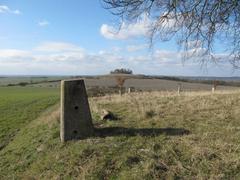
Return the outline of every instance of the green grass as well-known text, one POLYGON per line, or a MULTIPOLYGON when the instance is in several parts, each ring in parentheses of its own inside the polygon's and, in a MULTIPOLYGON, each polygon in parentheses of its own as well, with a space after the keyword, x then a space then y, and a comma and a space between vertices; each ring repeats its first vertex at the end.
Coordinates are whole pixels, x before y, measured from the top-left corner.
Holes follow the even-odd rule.
POLYGON ((0 75, 0 86, 15 85, 19 84, 20 83, 38 83, 46 81, 58 80, 66 78, 68 78, 69 77, 59 76, 41 76, 43 77, 39 76, 9 76, 1 77, 0 75))
POLYGON ((90 102, 95 126, 99 128, 109 128, 105 131, 101 131, 101 135, 83 140, 61 143, 59 137, 59 109, 58 105, 52 107, 35 119, 30 120, 22 126, 14 137, 0 152, 0 179, 128 179, 240 179, 240 173, 240 109, 240 93, 230 93, 210 94, 204 93, 191 93, 187 95, 178 96, 155 93, 134 94, 121 97, 117 96, 97 98, 91 98, 90 102), (102 108, 110 110, 120 118, 115 121, 103 121, 99 119, 102 108), (186 134, 182 133, 181 128, 190 132, 186 134), (164 129, 169 127, 173 129, 164 129))
POLYGON ((41 112, 45 111, 48 107, 54 104, 58 101, 59 97, 59 93, 57 89, 37 88, 32 88, 10 87, 6 88, 2 87, 0 89, 0 145, 0 149, 7 145, 15 136, 22 127, 39 116, 41 112))

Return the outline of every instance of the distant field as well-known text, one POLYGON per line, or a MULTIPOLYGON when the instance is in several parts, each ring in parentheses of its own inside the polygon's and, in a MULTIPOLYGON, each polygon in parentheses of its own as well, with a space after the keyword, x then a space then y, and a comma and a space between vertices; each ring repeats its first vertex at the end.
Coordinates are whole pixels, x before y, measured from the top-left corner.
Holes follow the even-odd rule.
MULTIPOLYGON (((142 90, 150 90, 155 91, 153 90, 172 91, 176 91, 178 87, 179 83, 181 83, 182 87, 182 89, 186 91, 205 90, 210 90, 212 89, 212 85, 200 83, 192 83, 175 81, 171 80, 155 79, 127 79, 124 85, 126 87, 134 87, 135 89, 142 90)), ((90 87, 93 86, 97 86, 101 87, 106 86, 110 87, 112 86, 116 86, 116 82, 114 78, 102 78, 98 79, 86 79, 85 81, 86 85, 90 87)), ((218 86, 218 90, 222 90, 239 89, 240 87, 222 86, 218 86)))
POLYGON ((0 86, 4 86, 17 84, 22 83, 36 83, 46 81, 57 80, 64 79, 64 77, 54 76, 24 76, 3 76, 1 77, 0 75, 0 86))
POLYGON ((41 112, 45 111, 48 108, 56 103, 59 99, 59 90, 51 88, 39 88, 17 87, 0 87, 0 149, 7 145, 15 136, 22 127, 39 116, 41 112))
MULTIPOLYGON (((174 80, 170 80, 154 78, 141 78, 137 77, 126 79, 124 86, 125 88, 132 87, 139 91, 157 91, 155 90, 164 91, 176 91, 180 83, 183 91, 194 91, 211 90, 212 86, 211 84, 183 82, 174 80)), ((30 84, 25 85, 23 86, 34 87, 42 87, 55 88, 59 88, 61 79, 67 79, 72 77, 15 77, 8 77, 6 78, 0 78, 0 86, 12 84, 18 84, 22 82, 26 82, 30 84)), ((92 89, 94 87, 101 91, 101 88, 104 88, 104 92, 107 93, 107 91, 111 92, 111 88, 116 88, 117 86, 116 81, 114 77, 106 76, 95 76, 91 77, 82 77, 85 79, 85 83, 88 89, 92 89)), ((228 86, 224 86, 220 85, 216 87, 219 90, 233 90, 240 89, 240 87, 228 86)), ((94 90, 97 91, 97 89, 94 90)))
POLYGON ((0 116, 1 138, 6 143, 0 150, 0 179, 240 179, 240 120, 240 91, 219 91, 213 94, 208 91, 200 92, 187 92, 178 97, 173 91, 135 93, 123 96, 115 95, 89 98, 93 121, 98 133, 94 136, 84 140, 72 141, 65 143, 60 143, 59 132, 59 106, 49 107, 58 101, 58 92, 52 88, 48 89, 34 88, 0 88, 0 114, 5 116, 0 116), (100 116, 103 109, 109 110, 117 116, 119 120, 111 121, 101 121, 100 116))

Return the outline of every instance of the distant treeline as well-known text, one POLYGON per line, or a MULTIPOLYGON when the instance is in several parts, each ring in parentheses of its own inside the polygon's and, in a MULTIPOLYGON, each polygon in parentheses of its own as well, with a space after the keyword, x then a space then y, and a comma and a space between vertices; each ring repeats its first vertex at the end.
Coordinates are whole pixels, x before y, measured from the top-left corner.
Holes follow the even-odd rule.
POLYGON ((206 80, 190 79, 182 78, 171 76, 144 76, 147 78, 154 79, 152 78, 159 79, 168 80, 184 82, 195 83, 210 84, 212 85, 215 81, 217 85, 228 86, 236 86, 240 87, 240 82, 236 81, 231 81, 215 80, 206 80))
POLYGON ((110 72, 110 74, 133 74, 133 71, 129 69, 122 68, 120 69, 116 69, 110 72))
POLYGON ((45 81, 31 82, 20 82, 15 84, 11 84, 11 83, 6 86, 24 86, 36 84, 44 83, 59 82, 62 80, 43 80, 45 81))

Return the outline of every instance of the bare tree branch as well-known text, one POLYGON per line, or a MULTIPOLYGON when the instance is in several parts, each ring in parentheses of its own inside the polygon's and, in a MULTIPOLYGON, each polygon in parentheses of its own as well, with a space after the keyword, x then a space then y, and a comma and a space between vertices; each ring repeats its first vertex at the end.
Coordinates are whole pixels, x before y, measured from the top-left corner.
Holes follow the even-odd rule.
POLYGON ((213 60, 217 61, 219 57, 214 56, 214 42, 218 39, 225 43, 228 43, 228 49, 226 49, 229 56, 227 61, 231 62, 234 67, 239 67, 240 57, 240 0, 102 0, 104 8, 108 9, 113 14, 121 18, 126 22, 133 22, 139 19, 143 14, 147 14, 152 21, 151 27, 149 29, 149 37, 151 45, 157 40, 164 41, 169 40, 176 37, 178 43, 185 52, 184 58, 189 58, 196 55, 201 51, 201 60, 204 62, 208 62, 213 60), (193 52, 191 56, 189 52, 193 52), (191 42, 196 42, 195 44, 191 42))

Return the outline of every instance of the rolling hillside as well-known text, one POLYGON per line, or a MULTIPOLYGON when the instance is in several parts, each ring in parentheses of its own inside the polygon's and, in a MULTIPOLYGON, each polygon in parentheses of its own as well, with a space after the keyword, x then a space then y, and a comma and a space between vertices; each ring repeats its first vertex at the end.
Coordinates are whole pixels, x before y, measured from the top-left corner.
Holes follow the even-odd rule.
MULTIPOLYGON (((120 97, 116 95, 90 98, 90 103, 94 124, 96 128, 96 136, 83 140, 61 143, 59 137, 59 104, 48 107, 52 104, 51 95, 49 101, 41 102, 48 108, 44 111, 38 109, 37 114, 22 122, 20 127, 11 126, 12 132, 16 132, 9 142, 0 150, 0 179, 117 179, 157 179, 161 178, 188 179, 240 179, 240 120, 240 91, 224 91, 213 94, 206 92, 199 92, 185 93, 180 96, 173 92, 166 92, 136 93, 120 97), (110 110, 119 118, 113 122, 109 120, 101 121, 100 117, 102 109, 110 110)), ((6 111, 7 105, 1 104, 0 111, 5 113, 10 119, 9 123, 19 123, 19 116, 10 116, 11 112, 6 111)), ((6 125, 1 124, 1 129, 6 125)))

